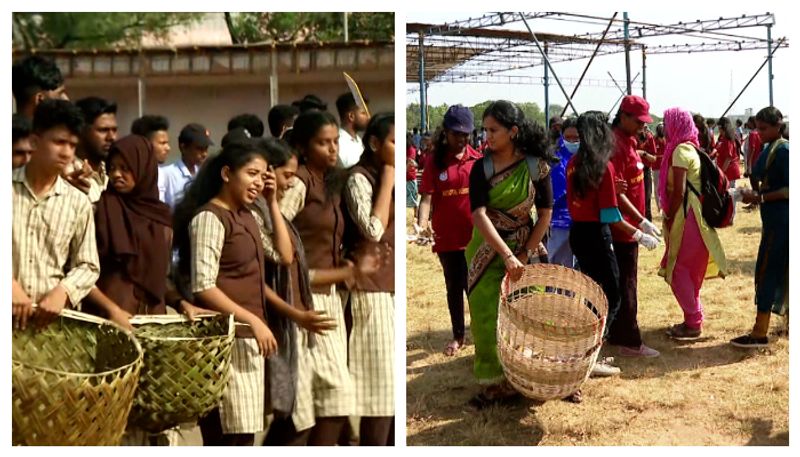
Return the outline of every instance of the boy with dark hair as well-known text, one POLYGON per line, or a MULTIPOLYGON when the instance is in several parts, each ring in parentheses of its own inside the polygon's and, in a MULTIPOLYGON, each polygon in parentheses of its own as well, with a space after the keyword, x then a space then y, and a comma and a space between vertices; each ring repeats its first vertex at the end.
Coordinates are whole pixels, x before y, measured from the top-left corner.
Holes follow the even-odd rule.
MULTIPOLYGON (((361 138, 357 133, 364 131, 370 119, 366 111, 362 108, 358 106, 352 93, 348 92, 338 97, 336 101, 337 110, 340 118, 339 159, 343 166, 347 168, 356 164, 364 150, 361 138)), ((365 97, 365 102, 369 101, 365 97)))
POLYGON ((14 114, 12 118, 12 170, 23 166, 29 161, 32 151, 32 147, 30 143, 31 128, 31 124, 29 120, 20 114, 14 114))
POLYGON ((181 159, 161 169, 164 177, 165 192, 163 201, 174 211, 177 204, 182 198, 186 187, 194 178, 200 167, 207 157, 209 146, 214 144, 210 138, 210 132, 202 125, 195 123, 190 123, 181 130, 178 140, 181 153, 181 159))
POLYGON ((295 119, 296 119, 300 112, 297 107, 289 105, 276 105, 271 108, 268 114, 268 125, 272 136, 276 138, 282 138, 286 131, 292 128, 295 119))
POLYGON ((307 111, 315 109, 321 111, 327 111, 327 104, 322 101, 318 96, 311 94, 305 96, 301 99, 293 102, 292 105, 298 108, 300 113, 301 114, 307 111))
POLYGON ((76 105, 83 113, 84 125, 76 152, 76 157, 71 167, 66 173, 67 180, 76 187, 88 195, 91 202, 96 203, 107 186, 108 180, 105 161, 111 146, 116 139, 118 130, 116 117, 117 107, 116 103, 97 97, 90 96, 77 101, 76 105), (74 170, 80 170, 82 173, 75 173, 74 170))
POLYGON ((248 134, 252 137, 262 137, 264 133, 264 125, 260 118, 254 114, 244 113, 246 114, 241 114, 234 117, 228 122, 227 131, 229 132, 237 128, 243 128, 247 130, 248 134))
POLYGON ((45 57, 34 55, 25 58, 12 66, 12 92, 16 102, 17 112, 32 121, 36 106, 44 100, 49 99, 59 99, 68 100, 64 84, 64 80, 60 70, 53 60, 45 57))
MULTIPOLYGON (((166 117, 158 115, 145 115, 133 121, 130 133, 143 136, 149 139, 153 147, 154 154, 159 165, 163 165, 166 161, 171 149, 169 143, 169 122, 166 117)), ((158 178, 159 200, 165 201, 166 186, 165 177, 162 167, 159 167, 158 178)))
POLYGON ((99 277, 99 266, 92 206, 85 194, 71 186, 60 177, 64 168, 72 162, 83 124, 82 113, 72 103, 62 100, 45 100, 38 104, 34 113, 31 141, 34 151, 28 164, 12 172, 12 201, 13 206, 12 229, 12 311, 16 325, 24 329, 29 317, 33 316, 41 326, 57 316, 68 304, 76 308, 89 292, 99 277), (34 317, 33 303, 39 304, 34 317))

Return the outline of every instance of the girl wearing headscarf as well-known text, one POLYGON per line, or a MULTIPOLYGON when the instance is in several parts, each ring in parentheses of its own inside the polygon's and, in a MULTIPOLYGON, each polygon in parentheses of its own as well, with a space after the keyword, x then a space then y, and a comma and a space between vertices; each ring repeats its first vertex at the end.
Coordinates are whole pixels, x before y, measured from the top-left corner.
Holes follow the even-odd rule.
POLYGON ((393 114, 377 114, 371 118, 363 137, 364 150, 357 164, 349 170, 344 195, 346 215, 349 222, 345 244, 348 254, 356 256, 368 250, 383 252, 383 267, 371 275, 357 278, 351 290, 350 304, 352 328, 349 334, 348 363, 355 388, 356 400, 355 415, 360 417, 359 441, 362 446, 385 446, 390 444, 394 412, 394 241, 394 182, 395 139, 393 114))
POLYGON ((741 336, 731 341, 734 346, 743 347, 762 347, 768 344, 767 336, 771 313, 787 316, 786 327, 788 329, 789 215, 789 141, 780 137, 785 126, 781 112, 772 106, 758 111, 755 121, 760 137, 764 142, 763 152, 759 156, 752 170, 752 178, 757 185, 753 191, 744 192, 743 199, 744 203, 759 204, 762 223, 762 231, 755 271, 755 301, 757 308, 756 322, 750 334, 741 336))
POLYGON ((108 165, 109 185, 98 200, 95 215, 96 234, 102 274, 87 298, 86 311, 95 314, 101 314, 127 328, 132 328, 128 321, 131 316, 137 314, 166 314, 165 302, 172 304, 181 297, 170 288, 170 297, 165 300, 168 288, 169 255, 172 233, 171 217, 168 206, 159 201, 157 183, 158 175, 157 163, 150 143, 146 138, 136 135, 131 135, 117 141, 111 146, 107 160, 108 165))
POLYGON ((665 217, 664 221, 666 248, 659 272, 669 285, 684 314, 683 322, 670 327, 667 332, 670 337, 680 340, 694 340, 700 338, 704 316, 699 293, 705 278, 725 277, 727 270, 726 258, 719 238, 715 230, 707 224, 701 213, 701 204, 697 196, 687 189, 687 181, 697 189, 701 188, 701 164, 697 149, 701 146, 698 140, 698 129, 690 113, 680 108, 669 108, 664 115, 665 136, 667 141, 660 171, 658 194, 665 217))

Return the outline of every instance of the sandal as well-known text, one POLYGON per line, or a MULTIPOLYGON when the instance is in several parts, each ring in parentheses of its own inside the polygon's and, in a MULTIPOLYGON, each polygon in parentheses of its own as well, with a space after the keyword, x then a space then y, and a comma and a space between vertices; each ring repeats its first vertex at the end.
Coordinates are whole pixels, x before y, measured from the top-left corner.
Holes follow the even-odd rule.
POLYGON ((455 355, 464 345, 464 339, 460 340, 452 340, 448 343, 443 352, 445 356, 451 357, 455 355))
POLYGON ((564 398, 563 397, 563 401, 569 402, 571 403, 578 404, 582 402, 582 393, 580 389, 579 389, 568 396, 564 398))

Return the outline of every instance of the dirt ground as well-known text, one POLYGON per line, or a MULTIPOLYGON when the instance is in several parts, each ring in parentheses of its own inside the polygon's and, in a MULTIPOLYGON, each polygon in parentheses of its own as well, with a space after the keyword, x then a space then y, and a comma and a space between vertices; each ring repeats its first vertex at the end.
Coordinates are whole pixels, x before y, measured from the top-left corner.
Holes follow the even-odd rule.
MULTIPOLYGON (((614 356, 623 373, 618 377, 588 380, 583 386, 583 403, 577 404, 552 400, 540 405, 530 401, 514 407, 494 407, 478 413, 468 411, 465 403, 480 390, 471 374, 474 350, 470 342, 455 357, 446 357, 441 353, 451 334, 443 277, 439 263, 430 248, 408 244, 407 367, 407 445, 788 445, 789 375, 788 336, 772 336, 771 347, 760 350, 742 350, 729 345, 728 341, 752 328, 755 313, 753 275, 760 234, 759 212, 743 212, 740 204, 735 226, 719 231, 728 260, 729 277, 707 281, 701 293, 706 315, 703 340, 692 343, 678 343, 665 336, 666 326, 682 321, 682 313, 667 284, 656 273, 663 246, 652 252, 640 249, 639 284, 639 323, 645 343, 662 352, 661 357, 652 359, 624 359, 610 349, 601 354, 614 356)), ((772 317, 772 334, 783 327, 783 319, 772 317)))

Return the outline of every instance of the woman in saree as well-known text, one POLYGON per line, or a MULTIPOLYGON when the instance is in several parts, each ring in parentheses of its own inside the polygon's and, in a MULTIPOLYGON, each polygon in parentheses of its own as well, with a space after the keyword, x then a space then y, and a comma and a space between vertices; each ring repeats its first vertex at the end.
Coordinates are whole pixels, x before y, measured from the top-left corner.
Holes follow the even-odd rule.
POLYGON ((520 278, 525 264, 547 261, 547 252, 542 242, 551 220, 553 200, 549 166, 558 160, 548 148, 548 137, 542 126, 525 118, 524 113, 513 103, 502 100, 491 103, 483 113, 483 124, 487 131, 488 147, 485 157, 473 167, 470 174, 469 193, 474 225, 472 238, 465 251, 468 267, 468 295, 471 317, 471 329, 475 346, 474 376, 485 388, 469 402, 471 406, 480 409, 494 403, 505 402, 518 398, 518 394, 504 377, 497 349, 496 331, 500 285, 507 272, 513 281, 520 278), (531 214, 534 204, 538 215, 535 224, 531 214))
POLYGON ((720 240, 715 230, 707 224, 701 213, 701 203, 697 196, 688 190, 687 181, 699 190, 701 181, 701 162, 696 148, 700 148, 702 143, 698 139, 698 132, 703 135, 705 131, 699 131, 695 121, 689 112, 680 108, 670 108, 664 112, 665 135, 667 141, 660 171, 658 193, 665 216, 664 223, 666 248, 658 274, 665 278, 683 312, 683 322, 669 327, 667 335, 678 340, 695 340, 701 337, 704 316, 700 296, 700 290, 705 278, 726 276, 726 259, 720 240))
POLYGON ((749 348, 766 346, 769 342, 767 337, 771 313, 785 316, 788 324, 789 208, 789 142, 781 137, 784 126, 782 113, 774 107, 768 107, 759 111, 755 120, 759 135, 764 143, 763 150, 753 167, 751 177, 758 187, 743 193, 743 202, 759 205, 762 222, 762 233, 755 270, 755 300, 757 311, 755 324, 750 334, 735 338, 731 342, 734 346, 749 348))

